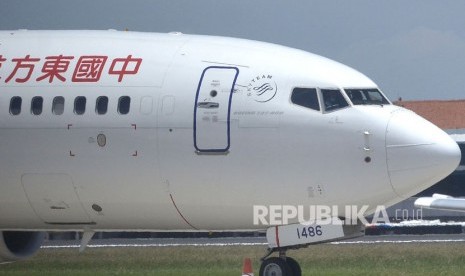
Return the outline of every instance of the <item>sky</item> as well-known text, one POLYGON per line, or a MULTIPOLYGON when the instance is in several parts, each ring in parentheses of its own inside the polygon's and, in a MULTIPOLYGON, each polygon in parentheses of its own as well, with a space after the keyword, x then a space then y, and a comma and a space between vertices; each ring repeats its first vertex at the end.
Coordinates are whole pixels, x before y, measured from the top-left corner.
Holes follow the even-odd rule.
POLYGON ((0 0, 0 30, 28 29, 32 30, 49 29, 84 29, 101 30, 110 29, 151 32, 166 32, 177 31, 185 33, 236 37, 269 42, 297 48, 324 56, 346 64, 362 72, 375 81, 392 101, 401 97, 405 100, 454 99, 465 99, 465 1, 401 0, 253 0, 110 0, 0 0))

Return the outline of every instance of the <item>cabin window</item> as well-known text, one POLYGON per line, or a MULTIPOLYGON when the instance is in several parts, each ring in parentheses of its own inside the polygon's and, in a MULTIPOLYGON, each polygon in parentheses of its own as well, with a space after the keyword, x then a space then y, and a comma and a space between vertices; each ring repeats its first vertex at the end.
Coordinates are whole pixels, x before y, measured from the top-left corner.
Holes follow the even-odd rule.
POLYGON ((17 96, 13 97, 12 97, 10 101, 10 114, 13 115, 19 115, 21 112, 22 98, 17 96))
POLYGON ((39 115, 42 113, 43 105, 43 98, 39 96, 35 97, 33 97, 31 103, 31 113, 34 115, 39 115))
POLYGON ((58 96, 53 99, 52 108, 52 113, 56 115, 62 115, 64 112, 64 107, 65 101, 64 97, 60 96, 58 96))
POLYGON ((316 88, 294 88, 291 98, 291 102, 297 105, 298 105, 315 110, 320 111, 320 107, 316 88))
POLYGON ((340 90, 336 89, 321 89, 325 111, 332 111, 340 109, 349 106, 348 102, 345 99, 340 90))
POLYGON ((74 110, 75 114, 80 115, 84 114, 85 113, 86 105, 86 98, 82 96, 77 96, 74 103, 74 110))
POLYGON ((102 115, 107 113, 108 105, 108 97, 104 96, 100 96, 102 97, 98 97, 96 101, 96 112, 98 115, 102 115))
POLYGON ((130 102, 131 100, 129 96, 123 96, 119 98, 118 105, 118 110, 119 114, 120 114, 124 115, 129 113, 130 107, 130 102))
POLYGON ((387 105, 391 104, 389 102, 382 94, 378 89, 374 88, 375 89, 345 89, 346 92, 349 98, 355 106, 356 105, 387 105))

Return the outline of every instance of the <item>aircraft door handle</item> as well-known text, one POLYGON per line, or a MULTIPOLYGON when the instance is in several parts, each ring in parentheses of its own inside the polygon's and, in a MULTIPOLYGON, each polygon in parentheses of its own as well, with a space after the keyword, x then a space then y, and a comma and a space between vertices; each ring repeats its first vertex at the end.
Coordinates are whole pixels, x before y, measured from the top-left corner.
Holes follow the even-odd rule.
POLYGON ((198 103, 197 104, 197 108, 214 109, 219 108, 219 103, 215 102, 200 102, 198 103))

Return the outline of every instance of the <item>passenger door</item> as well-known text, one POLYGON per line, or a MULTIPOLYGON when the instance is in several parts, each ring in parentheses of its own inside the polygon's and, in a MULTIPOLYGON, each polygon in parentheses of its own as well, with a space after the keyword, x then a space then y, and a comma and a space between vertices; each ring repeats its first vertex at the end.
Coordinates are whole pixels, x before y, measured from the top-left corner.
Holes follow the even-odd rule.
POLYGON ((228 67, 212 66, 205 69, 202 74, 198 86, 195 100, 194 117, 194 146, 197 153, 228 153, 230 146, 230 115, 232 98, 234 91, 234 86, 238 76, 239 70, 234 67, 228 67))

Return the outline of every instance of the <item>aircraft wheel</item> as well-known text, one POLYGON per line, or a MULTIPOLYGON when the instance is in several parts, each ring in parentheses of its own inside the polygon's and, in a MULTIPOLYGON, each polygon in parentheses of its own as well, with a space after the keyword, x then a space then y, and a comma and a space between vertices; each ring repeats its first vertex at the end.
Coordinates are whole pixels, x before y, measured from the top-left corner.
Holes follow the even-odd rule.
POLYGON ((262 262, 260 269, 259 276, 294 276, 292 273, 290 268, 288 264, 284 259, 276 257, 272 257, 267 259, 262 262))
POLYGON ((291 271, 292 275, 293 276, 300 276, 302 275, 301 268, 297 261, 295 259, 288 257, 287 256, 286 261, 291 271))

